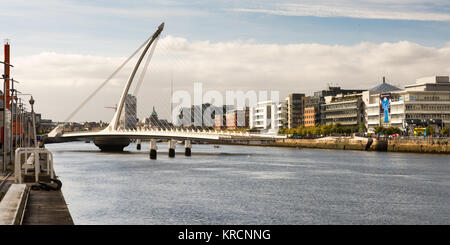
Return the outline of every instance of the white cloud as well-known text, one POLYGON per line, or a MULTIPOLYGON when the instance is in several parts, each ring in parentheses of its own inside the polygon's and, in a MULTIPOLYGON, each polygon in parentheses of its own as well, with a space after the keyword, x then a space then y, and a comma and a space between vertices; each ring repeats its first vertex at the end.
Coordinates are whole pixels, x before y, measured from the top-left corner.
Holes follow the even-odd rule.
POLYGON ((274 4, 274 3, 265 4, 256 8, 254 7, 232 8, 233 11, 244 12, 253 12, 277 15, 300 16, 333 17, 344 17, 366 19, 379 19, 402 20, 437 21, 450 21, 450 15, 446 9, 450 9, 448 2, 442 1, 432 1, 426 0, 406 1, 369 0, 361 1, 349 0, 333 1, 326 0, 322 1, 291 1, 274 4))
MULTIPOLYGON (((170 88, 171 72, 174 77, 174 90, 185 89, 191 91, 194 82, 203 82, 204 91, 214 89, 223 92, 227 90, 279 90, 283 96, 290 92, 303 92, 310 94, 314 91, 326 88, 327 83, 331 82, 346 88, 370 88, 376 86, 385 75, 390 83, 401 86, 412 83, 419 77, 450 74, 450 44, 437 48, 424 46, 406 41, 378 44, 365 42, 350 46, 313 44, 260 44, 253 41, 237 41, 214 43, 207 41, 189 41, 183 38, 168 36, 159 41, 155 54, 138 98, 140 116, 149 115, 154 104, 160 116, 167 118, 169 114, 170 88)), ((37 55, 17 57, 14 61, 13 77, 22 82, 17 89, 33 93, 36 99, 37 110, 43 113, 43 117, 62 120, 74 110, 76 106, 112 72, 125 58, 114 58, 108 57, 53 53, 42 53, 37 55)), ((103 107, 116 105, 122 87, 132 68, 131 64, 112 81, 112 85, 103 91, 89 104, 89 108, 81 111, 75 120, 109 120, 114 112, 103 107)))

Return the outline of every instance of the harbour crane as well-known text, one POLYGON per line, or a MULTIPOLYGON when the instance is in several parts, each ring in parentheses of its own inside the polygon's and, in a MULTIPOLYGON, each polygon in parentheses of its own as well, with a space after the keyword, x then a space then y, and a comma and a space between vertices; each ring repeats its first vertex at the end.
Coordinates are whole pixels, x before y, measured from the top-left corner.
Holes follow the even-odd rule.
POLYGON ((117 111, 117 105, 113 107, 111 106, 107 106, 103 108, 115 109, 113 110, 117 111))

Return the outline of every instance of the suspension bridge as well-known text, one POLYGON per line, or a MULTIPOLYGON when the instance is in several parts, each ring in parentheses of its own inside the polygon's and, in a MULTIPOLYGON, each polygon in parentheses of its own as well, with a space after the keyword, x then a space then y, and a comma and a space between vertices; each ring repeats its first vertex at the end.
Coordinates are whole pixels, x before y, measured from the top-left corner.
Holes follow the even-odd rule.
MULTIPOLYGON (((190 127, 186 128, 182 127, 143 127, 127 128, 120 121, 123 113, 126 100, 138 69, 147 53, 150 52, 145 63, 145 67, 139 78, 134 91, 135 95, 140 87, 144 76, 157 42, 164 28, 164 23, 162 23, 150 38, 149 38, 96 89, 75 110, 65 121, 69 121, 99 90, 103 88, 114 75, 136 54, 141 50, 142 51, 126 83, 116 107, 115 112, 112 119, 107 127, 100 131, 92 132, 88 131, 78 132, 64 132, 64 125, 60 124, 48 134, 48 138, 64 140, 92 140, 97 147, 104 151, 121 151, 133 141, 150 140, 150 149, 152 154, 156 157, 156 143, 158 139, 167 139, 169 146, 169 156, 174 155, 175 141, 184 141, 185 145, 186 155, 190 155, 191 141, 198 141, 208 143, 257 143, 274 141, 280 138, 284 138, 283 136, 259 134, 246 132, 215 130, 210 127, 190 127)), ((201 117, 203 115, 194 115, 201 117)))

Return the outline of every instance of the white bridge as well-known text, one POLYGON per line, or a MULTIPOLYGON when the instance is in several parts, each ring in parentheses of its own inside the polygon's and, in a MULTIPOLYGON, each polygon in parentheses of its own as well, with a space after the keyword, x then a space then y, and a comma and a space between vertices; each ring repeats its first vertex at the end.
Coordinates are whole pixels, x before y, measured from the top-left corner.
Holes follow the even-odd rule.
MULTIPOLYGON (((122 151, 124 147, 128 145, 132 139, 138 142, 144 139, 151 139, 150 149, 154 151, 156 158, 156 139, 169 139, 169 150, 174 148, 174 140, 181 140, 185 141, 186 150, 189 149, 189 156, 190 154, 191 140, 198 141, 216 143, 224 143, 228 142, 232 143, 272 141, 286 137, 282 136, 255 134, 246 132, 220 131, 208 129, 165 128, 167 129, 149 128, 125 129, 119 127, 119 118, 124 106, 126 97, 142 60, 150 47, 159 36, 164 28, 164 23, 162 23, 157 30, 141 47, 145 47, 138 60, 132 72, 129 77, 121 96, 115 113, 110 123, 105 129, 95 132, 76 132, 66 133, 63 131, 64 125, 59 125, 48 134, 48 138, 64 141, 72 139, 75 140, 93 140, 96 145, 102 150, 109 151, 122 151)), ((87 101, 84 101, 72 115, 78 111, 87 101)), ((89 100, 98 90, 88 97, 89 100)))

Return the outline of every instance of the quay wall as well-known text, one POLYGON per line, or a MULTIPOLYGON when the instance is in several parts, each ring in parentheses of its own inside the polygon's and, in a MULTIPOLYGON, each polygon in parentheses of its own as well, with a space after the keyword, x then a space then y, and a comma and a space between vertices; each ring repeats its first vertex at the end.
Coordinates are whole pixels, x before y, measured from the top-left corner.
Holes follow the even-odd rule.
POLYGON ((343 150, 379 151, 398 152, 425 153, 441 153, 446 154, 450 153, 450 141, 448 138, 440 139, 369 139, 361 137, 352 138, 350 137, 326 137, 328 138, 314 139, 282 139, 265 145, 274 146, 293 147, 310 148, 343 150), (372 143, 368 142, 372 140, 372 143))

